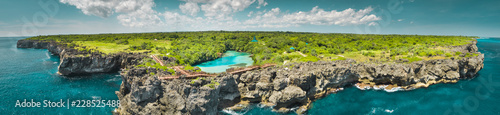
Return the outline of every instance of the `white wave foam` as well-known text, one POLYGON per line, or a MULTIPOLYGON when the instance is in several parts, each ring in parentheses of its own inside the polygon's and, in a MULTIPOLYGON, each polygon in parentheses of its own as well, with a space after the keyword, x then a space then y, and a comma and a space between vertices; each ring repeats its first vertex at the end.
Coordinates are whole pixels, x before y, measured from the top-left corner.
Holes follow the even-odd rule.
POLYGON ((372 88, 375 90, 381 90, 386 88, 387 87, 389 86, 387 85, 376 85, 372 88))
POLYGON ((108 82, 113 82, 121 80, 121 78, 117 77, 115 78, 114 78, 106 80, 108 82))
POLYGON ((294 111, 295 111, 301 107, 298 106, 296 107, 294 107, 289 110, 294 111))
POLYGON ((385 112, 389 113, 393 113, 395 111, 393 110, 386 109, 385 112))
POLYGON ((246 113, 246 111, 242 113, 238 113, 238 112, 226 109, 224 109, 221 111, 227 114, 234 115, 242 115, 246 113))
POLYGON ((389 92, 404 91, 402 90, 405 90, 400 87, 396 87, 389 89, 389 90, 385 88, 384 87, 384 91, 389 92))
POLYGON ((395 109, 387 109, 379 107, 372 107, 370 112, 368 114, 372 115, 373 114, 382 114, 379 112, 392 113, 396 110, 397 110, 397 108, 395 109), (377 113, 378 112, 380 113, 377 113))
POLYGON ((46 52, 47 59, 50 59, 50 56, 49 52, 46 52))
POLYGON ((361 90, 368 90, 372 88, 369 86, 362 87, 357 84, 355 84, 356 87, 361 90))

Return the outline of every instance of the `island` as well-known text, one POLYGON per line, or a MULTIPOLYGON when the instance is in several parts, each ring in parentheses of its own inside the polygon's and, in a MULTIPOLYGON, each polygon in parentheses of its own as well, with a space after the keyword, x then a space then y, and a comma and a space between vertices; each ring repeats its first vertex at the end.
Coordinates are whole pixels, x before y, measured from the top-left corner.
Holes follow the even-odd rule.
POLYGON ((204 31, 202 32, 177 32, 77 35, 58 35, 38 36, 20 40, 16 43, 18 48, 31 48, 46 49, 53 54, 59 55, 61 62, 58 69, 58 74, 70 77, 75 75, 114 72, 121 72, 122 81, 120 91, 115 92, 120 100, 120 107, 115 109, 114 114, 196 114, 217 114, 223 110, 241 111, 247 109, 252 104, 260 104, 264 106, 272 107, 274 111, 283 113, 292 112, 303 114, 312 106, 312 102, 329 94, 339 92, 346 87, 357 87, 361 89, 376 89, 390 91, 402 91, 423 88, 440 83, 455 83, 462 79, 473 79, 483 67, 484 55, 477 51, 475 36, 396 35, 378 35, 326 33, 290 32, 216 31, 204 31), (223 66, 223 70, 214 72, 203 67, 219 64, 223 66), (234 56, 229 53, 242 52, 250 55, 240 55, 234 56), (230 59, 228 63, 209 62, 225 60, 230 59), (239 63, 231 60, 247 60, 239 63))

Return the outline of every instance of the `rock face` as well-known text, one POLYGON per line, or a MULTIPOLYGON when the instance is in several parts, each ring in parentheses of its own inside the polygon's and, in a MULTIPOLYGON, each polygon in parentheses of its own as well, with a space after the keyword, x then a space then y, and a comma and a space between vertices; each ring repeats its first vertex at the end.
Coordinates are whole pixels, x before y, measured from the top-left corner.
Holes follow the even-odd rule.
POLYGON ((207 79, 190 80, 182 79, 177 79, 170 81, 162 81, 157 79, 156 75, 171 74, 166 71, 160 70, 141 68, 134 68, 122 74, 123 82, 121 86, 120 91, 116 93, 120 99, 121 107, 117 110, 121 114, 157 114, 180 115, 188 114, 189 115, 208 114, 212 115, 217 113, 223 105, 220 103, 223 101, 232 101, 235 97, 239 97, 239 93, 237 89, 236 80, 231 76, 221 77, 213 80, 207 79), (220 84, 212 87, 206 84, 216 82, 220 84), (158 73, 153 76, 145 73, 149 72, 158 73))
MULTIPOLYGON (((353 85, 359 83, 370 83, 374 85, 393 85, 408 90, 421 87, 426 87, 432 84, 441 83, 451 83, 456 82, 460 79, 473 78, 479 70, 483 69, 484 54, 474 57, 464 57, 460 59, 447 59, 424 61, 409 63, 369 64, 357 63, 353 60, 348 60, 328 62, 311 62, 290 64, 282 66, 250 71, 238 75, 224 74, 219 75, 213 78, 205 78, 210 80, 194 80, 186 79, 164 80, 159 81, 156 77, 148 74, 144 74, 145 68, 138 68, 130 69, 127 74, 122 75, 124 80, 118 93, 122 106, 118 109, 121 114, 217 114, 217 112, 227 107, 234 105, 239 102, 265 103, 273 105, 274 109, 286 112, 291 110, 290 108, 301 106, 307 106, 316 99, 326 95, 335 89, 353 85), (211 89, 205 85, 210 81, 215 81, 221 84, 211 89)), ((457 51, 473 53, 478 53, 473 41, 472 45, 468 45, 461 47, 457 51)), ((157 75, 161 75, 166 72, 156 71, 157 75)))
POLYGON ((17 48, 27 48, 46 49, 50 52, 55 55, 59 55, 61 62, 58 68, 61 75, 70 75, 87 74, 96 73, 115 72, 121 68, 132 65, 135 65, 145 56, 140 54, 129 54, 123 53, 107 55, 103 55, 98 52, 92 52, 79 51, 70 47, 65 44, 60 44, 56 42, 47 41, 29 40, 19 40, 17 44, 17 48))

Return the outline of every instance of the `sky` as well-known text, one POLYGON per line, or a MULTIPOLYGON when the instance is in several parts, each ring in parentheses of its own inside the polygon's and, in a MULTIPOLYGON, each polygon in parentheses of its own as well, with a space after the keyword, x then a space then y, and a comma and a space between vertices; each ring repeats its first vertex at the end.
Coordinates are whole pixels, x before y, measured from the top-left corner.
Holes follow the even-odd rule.
POLYGON ((453 35, 490 37, 500 37, 500 0, 0 0, 0 36, 28 36, 66 34, 129 33, 152 32, 197 31, 223 30, 228 31, 286 31, 332 33, 383 34, 453 35))

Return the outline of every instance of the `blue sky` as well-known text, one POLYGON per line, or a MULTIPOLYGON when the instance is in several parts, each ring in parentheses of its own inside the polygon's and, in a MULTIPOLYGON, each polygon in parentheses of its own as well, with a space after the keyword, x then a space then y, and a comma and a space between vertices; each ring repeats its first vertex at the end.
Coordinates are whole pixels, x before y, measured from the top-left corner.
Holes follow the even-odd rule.
POLYGON ((500 0, 494 0, 21 0, 1 0, 0 5, 0 36, 24 36, 66 34, 126 33, 147 32, 194 31, 220 30, 235 31, 296 31, 330 33, 388 34, 450 35, 460 35, 490 37, 500 37, 500 0))

